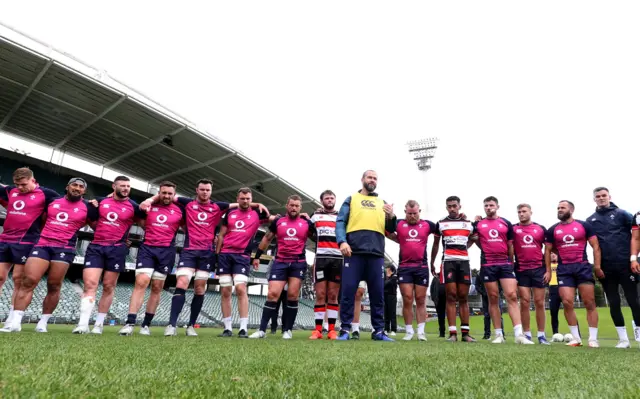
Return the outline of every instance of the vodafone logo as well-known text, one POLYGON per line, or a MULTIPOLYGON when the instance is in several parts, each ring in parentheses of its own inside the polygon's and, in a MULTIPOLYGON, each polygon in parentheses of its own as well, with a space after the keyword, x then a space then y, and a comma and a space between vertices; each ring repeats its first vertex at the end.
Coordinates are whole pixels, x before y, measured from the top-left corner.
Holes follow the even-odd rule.
POLYGON ((241 229, 245 227, 245 223, 241 220, 239 220, 235 222, 235 228, 237 229, 241 229))
POLYGON ((490 231, 489 229, 489 236, 492 238, 497 238, 499 236, 499 232, 495 229, 491 229, 490 231))
POLYGON ((61 212, 56 215, 56 220, 60 222, 65 222, 68 220, 69 216, 66 212, 61 212))
POLYGON ((206 221, 208 217, 207 213, 205 212, 199 212, 197 216, 198 220, 202 221, 206 221))
POLYGON ((573 244, 575 240, 574 236, 570 235, 567 235, 563 236, 563 242, 566 244, 573 244))
POLYGON ((532 244, 534 241, 534 239, 532 235, 528 235, 528 234, 523 237, 523 242, 526 244, 532 244))
POLYGON ((408 233, 409 237, 414 238, 416 238, 418 235, 418 231, 415 229, 410 229, 408 233))
POLYGON ((286 234, 290 237, 292 237, 296 236, 297 232, 295 228, 290 228, 286 230, 286 234))
POLYGON ((114 222, 118 220, 118 216, 116 212, 108 212, 106 216, 106 219, 111 222, 114 222))
POLYGON ((18 211, 21 211, 25 206, 26 205, 24 201, 20 200, 13 202, 13 208, 18 211))
POLYGON ((167 216, 165 215, 159 215, 156 217, 156 221, 159 223, 164 224, 167 220, 167 216))

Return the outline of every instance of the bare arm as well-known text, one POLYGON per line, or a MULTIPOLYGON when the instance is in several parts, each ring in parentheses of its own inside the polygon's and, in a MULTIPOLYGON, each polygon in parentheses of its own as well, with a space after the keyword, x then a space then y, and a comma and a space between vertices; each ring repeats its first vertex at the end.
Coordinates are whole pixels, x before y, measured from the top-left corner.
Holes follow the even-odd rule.
POLYGON ((397 243, 398 243, 397 234, 395 233, 390 233, 392 234, 387 234, 387 238, 397 243))
POLYGON ((224 225, 221 225, 216 244, 216 253, 219 254, 223 245, 224 237, 225 236, 227 231, 228 231, 228 227, 224 225))
POLYGON ((263 237, 253 258, 252 264, 255 270, 258 270, 260 262, 260 258, 271 242, 275 236, 275 233, 271 232, 267 232, 263 237))
POLYGON ((632 229, 631 250, 631 255, 633 260, 631 262, 631 268, 632 272, 636 273, 640 273, 640 266, 637 259, 637 256, 640 251, 640 229, 632 229))
POLYGON ((604 274, 601 268, 601 251, 597 237, 594 236, 588 240, 588 241, 591 246, 593 251, 594 263, 594 268, 597 278, 604 278, 604 274))
POLYGON ((513 264, 514 262, 514 252, 513 241, 508 241, 508 254, 509 262, 513 264))
POLYGON ((435 238, 432 246, 431 257, 431 268, 432 274, 435 274, 435 262, 437 255, 439 251, 440 243, 443 237, 439 236, 435 236, 435 238))

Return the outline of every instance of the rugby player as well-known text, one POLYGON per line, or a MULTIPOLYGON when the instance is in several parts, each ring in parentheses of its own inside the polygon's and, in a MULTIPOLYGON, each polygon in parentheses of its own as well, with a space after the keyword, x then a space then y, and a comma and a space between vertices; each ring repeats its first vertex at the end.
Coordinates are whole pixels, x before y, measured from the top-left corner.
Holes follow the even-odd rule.
POLYGON ((531 206, 527 204, 519 204, 517 208, 519 223, 513 226, 512 232, 516 274, 520 304, 520 312, 524 333, 528 340, 532 339, 530 328, 530 312, 531 292, 533 288, 533 297, 536 313, 537 337, 539 344, 549 345, 545 332, 545 288, 550 280, 551 270, 547 270, 544 260, 543 251, 546 230, 544 226, 536 223, 531 220, 532 213, 531 206))
POLYGON ((396 221, 392 204, 386 204, 375 192, 378 177, 376 171, 368 170, 363 173, 361 180, 361 190, 346 199, 340 209, 336 225, 336 237, 344 258, 342 281, 342 291, 340 308, 341 329, 338 340, 348 340, 354 311, 354 298, 360 281, 366 281, 370 300, 372 328, 372 339, 378 341, 394 341, 384 333, 384 265, 385 229, 393 225, 396 221))
POLYGON ((338 212, 334 209, 336 200, 335 195, 331 190, 325 190, 320 196, 323 208, 319 209, 312 215, 311 220, 313 224, 317 243, 313 272, 314 285, 316 296, 314 308, 315 316, 315 329, 310 337, 311 340, 323 339, 323 323, 326 315, 328 326, 327 338, 331 340, 337 339, 335 328, 339 308, 338 297, 343 259, 336 239, 335 226, 338 212))
POLYGON ((78 230, 89 223, 97 220, 98 212, 96 208, 83 199, 87 185, 85 180, 81 178, 71 178, 66 187, 66 195, 53 201, 48 207, 46 213, 47 217, 43 230, 26 263, 22 283, 15 297, 14 314, 11 326, 7 329, 0 330, 9 332, 21 330, 21 323, 24 312, 31 302, 34 290, 39 283, 41 278, 47 273, 47 294, 43 303, 43 315, 36 327, 36 332, 47 332, 47 323, 58 303, 60 298, 60 291, 64 277, 75 256, 77 234, 78 230))
POLYGON ((601 253, 598 241, 590 224, 573 218, 574 204, 568 200, 559 201, 557 215, 560 222, 550 227, 546 233, 545 260, 548 271, 551 267, 551 252, 557 248, 558 258, 557 277, 565 315, 573 339, 566 345, 571 346, 583 346, 579 331, 574 306, 576 286, 587 310, 587 319, 589 327, 589 335, 588 346, 594 348, 600 347, 597 339, 598 327, 598 315, 595 300, 593 272, 595 271, 596 277, 603 278, 604 274, 601 267, 601 253), (593 250, 594 263, 593 271, 586 254, 587 241, 593 250))
MULTIPOLYGON (((632 228, 632 238, 630 248, 631 246, 630 266, 631 272, 635 274, 635 278, 637 283, 640 273, 640 265, 638 262, 638 255, 640 252, 640 212, 635 214, 634 222, 632 228)), ((636 342, 640 342, 640 323, 636 323, 634 320, 633 325, 635 338, 636 342)))
POLYGON ((615 348, 629 348, 630 344, 621 308, 620 287, 622 288, 636 325, 640 325, 640 304, 638 300, 637 277, 631 270, 629 263, 631 252, 630 244, 631 240, 631 230, 634 223, 634 218, 632 214, 617 207, 611 200, 609 190, 605 187, 598 187, 593 190, 594 201, 597 205, 596 211, 587 220, 593 228, 593 232, 596 236, 601 250, 602 270, 605 277, 600 279, 608 301, 611 316, 619 336, 619 342, 615 348))
POLYGON ((142 304, 147 287, 151 284, 151 293, 147 301, 145 317, 141 326, 140 335, 150 335, 150 326, 160 300, 161 292, 168 274, 172 271, 176 259, 175 236, 182 222, 184 209, 173 202, 176 191, 176 185, 168 181, 159 183, 159 201, 153 204, 147 212, 145 223, 145 233, 144 240, 139 249, 137 258, 136 277, 135 286, 130 299, 129 312, 126 323, 119 331, 119 335, 132 335, 135 326, 138 312, 142 304))
POLYGON ((468 295, 471 282, 471 273, 469 261, 468 248, 470 244, 469 238, 474 232, 473 224, 460 213, 460 198, 456 196, 451 196, 446 199, 446 205, 448 216, 440 220, 436 225, 434 233, 435 238, 431 254, 431 273, 436 276, 435 263, 441 240, 443 244, 443 254, 440 274, 440 283, 445 284, 446 296, 446 310, 449 327, 449 342, 457 342, 456 311, 456 302, 458 303, 461 323, 462 342, 477 342, 469 333, 469 316, 468 295))
POLYGON ((84 259, 83 278, 83 292, 80 304, 80 314, 78 324, 71 333, 78 334, 102 334, 104 321, 113 301, 114 294, 120 272, 125 269, 126 257, 129 251, 126 240, 135 220, 144 219, 147 214, 139 209, 139 205, 128 197, 131 191, 130 180, 127 176, 117 176, 112 185, 113 193, 107 197, 99 197, 91 201, 98 209, 99 217, 94 229, 94 238, 87 248, 84 259), (90 316, 93 310, 98 286, 102 276, 102 292, 94 327, 90 332, 89 327, 90 316))
POLYGON ((414 338, 413 321, 414 314, 413 309, 414 299, 416 305, 418 329, 416 338, 420 341, 427 341, 425 331, 426 315, 426 299, 429 280, 429 269, 427 255, 428 236, 436 231, 435 223, 420 218, 420 206, 415 200, 409 200, 405 206, 405 219, 398 220, 393 233, 389 235, 389 238, 399 243, 400 249, 399 256, 398 281, 403 301, 403 314, 406 332, 404 340, 409 341, 414 338))
POLYGON ((224 330, 219 337, 233 337, 231 311, 232 303, 231 298, 232 288, 235 284, 235 292, 238 299, 237 304, 240 317, 240 328, 238 338, 248 338, 248 303, 247 284, 251 266, 252 241, 260 225, 275 219, 264 210, 260 211, 251 207, 252 199, 252 190, 247 187, 238 189, 237 198, 238 208, 228 211, 223 217, 217 243, 218 265, 217 274, 221 288, 222 298, 221 304, 224 326, 224 330))
MULTIPOLYGON (((3 227, 3 231, 0 235, 0 291, 7 278, 13 264, 13 275, 14 289, 12 296, 12 305, 20 289, 23 277, 25 264, 34 244, 39 238, 44 213, 53 200, 61 197, 58 193, 47 188, 41 187, 37 184, 33 173, 29 168, 23 167, 15 170, 12 175, 14 186, 0 186, 0 198, 6 205, 6 217, 3 227)), ((4 328, 10 328, 13 315, 13 306, 11 306, 9 315, 5 321, 4 328)))
POLYGON ((517 283, 513 265, 513 235, 512 224, 504 218, 498 216, 499 204, 497 198, 490 196, 483 200, 486 217, 474 224, 475 232, 472 240, 481 250, 481 265, 480 276, 486 289, 489 300, 489 308, 494 327, 496 338, 492 343, 498 344, 506 342, 501 324, 501 314, 498 302, 500 298, 498 281, 503 290, 508 307, 508 312, 513 324, 516 344, 534 344, 523 333, 517 294, 517 283))
POLYGON ((278 251, 268 277, 268 293, 263 310, 260 329, 251 335, 250 338, 265 338, 267 326, 276 310, 276 303, 285 285, 288 283, 286 312, 283 339, 291 339, 293 326, 298 312, 298 300, 301 284, 304 279, 307 267, 305 252, 306 240, 313 235, 313 225, 311 221, 300 216, 302 201, 298 195, 290 195, 286 203, 287 215, 283 217, 276 217, 271 223, 267 232, 260 243, 253 260, 254 269, 258 269, 261 256, 275 236, 277 240, 278 251))

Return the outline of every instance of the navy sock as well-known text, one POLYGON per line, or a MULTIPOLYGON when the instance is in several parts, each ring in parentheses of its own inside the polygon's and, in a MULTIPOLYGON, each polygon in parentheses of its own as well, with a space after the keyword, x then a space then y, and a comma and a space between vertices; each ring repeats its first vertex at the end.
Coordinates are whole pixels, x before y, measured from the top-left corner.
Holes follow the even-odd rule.
POLYGON ((135 325, 136 324, 137 314, 133 313, 135 314, 128 314, 126 324, 133 325, 135 325))
POLYGON ((143 327, 147 327, 151 325, 152 319, 154 318, 155 314, 153 313, 145 313, 145 316, 143 322, 141 326, 143 327))
POLYGON ((170 318, 169 324, 174 327, 176 327, 178 318, 183 308, 185 301, 185 295, 186 291, 184 289, 176 288, 174 294, 172 298, 170 318))
POLYGON ((204 299, 204 295, 194 295, 191 305, 191 309, 189 326, 191 326, 195 325, 198 317, 202 308, 204 299))
POLYGON ((284 311, 286 312, 286 319, 287 325, 285 326, 285 330, 292 330, 294 325, 298 310, 298 300, 294 301, 288 300, 287 302, 287 306, 284 311))
POLYGON ((260 326, 260 331, 266 332, 267 326, 272 317, 273 313, 276 311, 276 307, 277 303, 273 301, 266 301, 263 308, 263 312, 261 321, 260 326))

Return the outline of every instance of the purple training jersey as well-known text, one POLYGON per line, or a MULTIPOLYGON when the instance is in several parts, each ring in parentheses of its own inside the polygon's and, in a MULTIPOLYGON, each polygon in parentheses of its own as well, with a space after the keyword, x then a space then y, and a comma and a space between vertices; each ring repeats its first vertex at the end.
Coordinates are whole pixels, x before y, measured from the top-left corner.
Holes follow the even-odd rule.
POLYGON ((420 220, 415 224, 410 224, 405 220, 398 220, 396 229, 397 239, 400 247, 399 258, 399 267, 422 266, 428 264, 427 253, 427 245, 429 235, 434 233, 436 228, 435 224, 430 221, 424 220, 420 220))
POLYGON ((158 204, 152 205, 147 215, 145 226, 144 244, 148 246, 165 247, 170 247, 174 245, 174 240, 177 232, 182 222, 183 212, 180 206, 173 203, 168 205, 158 204))
POLYGON ((240 208, 229 210, 222 220, 223 225, 227 227, 227 231, 223 239, 223 244, 221 249, 221 253, 227 253, 250 254, 252 240, 256 233, 260 225, 268 221, 268 215, 264 212, 259 212, 258 210, 251 208, 245 210, 240 208))
POLYGON ((274 219, 270 225, 269 230, 276 235, 277 243, 276 260, 280 262, 291 262, 305 259, 305 249, 306 241, 313 229, 313 225, 311 221, 300 217, 292 218, 287 216, 274 219))
POLYGON ((211 201, 204 203, 185 197, 178 197, 178 203, 185 207, 185 233, 184 250, 211 250, 215 232, 215 229, 224 213, 229 207, 229 203, 223 202, 215 202, 211 201))
POLYGON ((502 217, 494 219, 489 219, 485 218, 475 223, 476 233, 478 237, 481 250, 481 266, 487 266, 504 265, 509 264, 508 247, 508 242, 513 240, 512 226, 510 222, 502 217))
POLYGON ((140 210, 138 204, 131 199, 121 200, 117 200, 113 198, 98 198, 99 206, 98 210, 99 216, 92 244, 103 246, 123 245, 136 217, 142 219, 146 218, 146 213, 140 210))
POLYGON ((61 196, 53 190, 37 186, 33 191, 26 193, 22 193, 14 186, 7 186, 5 187, 0 187, 0 199, 7 202, 7 209, 6 218, 3 226, 4 230, 0 236, 0 242, 11 243, 35 243, 38 239, 40 234, 42 223, 42 216, 47 206, 55 199, 61 196))
POLYGON ((525 225, 519 223, 513 226, 513 243, 515 255, 517 263, 517 271, 529 270, 544 267, 542 249, 545 239, 546 230, 543 226, 536 223, 525 225))
POLYGON ((595 237, 592 227, 589 223, 579 220, 575 220, 570 223, 558 223, 552 226, 546 233, 546 242, 554 245, 558 252, 558 265, 588 263, 586 248, 588 240, 595 237))
POLYGON ((71 201, 65 197, 52 201, 47 210, 47 218, 39 240, 36 245, 65 248, 75 248, 78 230, 84 226, 90 221, 95 221, 98 217, 98 212, 96 208, 83 199, 76 201, 71 201))

